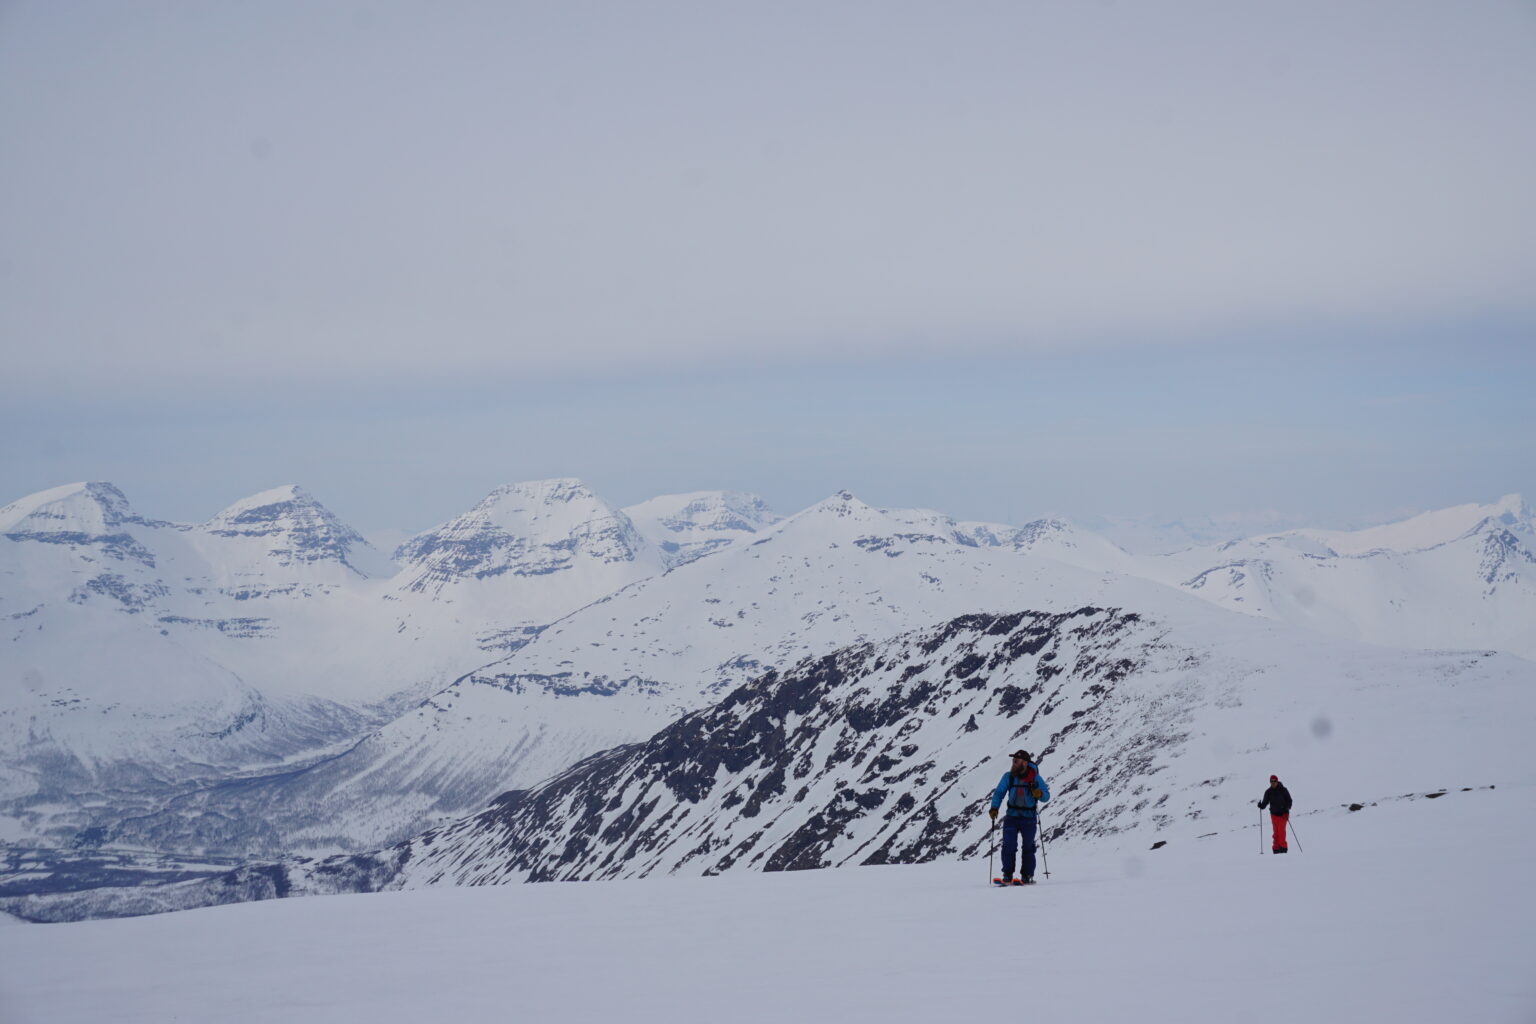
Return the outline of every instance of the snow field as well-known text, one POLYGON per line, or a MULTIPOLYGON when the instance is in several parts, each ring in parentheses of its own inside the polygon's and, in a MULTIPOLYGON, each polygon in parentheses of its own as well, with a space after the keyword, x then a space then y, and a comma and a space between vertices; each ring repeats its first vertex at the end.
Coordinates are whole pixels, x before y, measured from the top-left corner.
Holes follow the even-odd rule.
POLYGON ((1245 828, 1234 811, 1218 834, 1199 840, 1192 822, 1156 851, 1104 842, 1054 845, 1047 850, 1053 877, 1031 890, 988 887, 983 862, 612 882, 498 886, 272 901, 139 918, 0 929, 0 1019, 12 1024, 186 1021, 391 1024, 429 1020, 484 1021, 781 1022, 785 1020, 915 1022, 962 1020, 1337 1022, 1527 1022, 1535 1018, 1536 886, 1527 867, 1532 787, 1523 785, 1296 815, 1300 843, 1285 858, 1261 854, 1258 810, 1245 828))

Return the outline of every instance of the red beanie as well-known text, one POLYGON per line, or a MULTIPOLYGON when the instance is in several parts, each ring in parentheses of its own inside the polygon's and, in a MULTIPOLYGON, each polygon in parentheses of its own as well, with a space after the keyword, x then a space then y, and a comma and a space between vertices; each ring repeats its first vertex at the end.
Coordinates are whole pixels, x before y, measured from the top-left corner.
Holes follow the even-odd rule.
POLYGON ((1270 775, 1270 782, 1279 782, 1278 777, 1274 775, 1270 775))

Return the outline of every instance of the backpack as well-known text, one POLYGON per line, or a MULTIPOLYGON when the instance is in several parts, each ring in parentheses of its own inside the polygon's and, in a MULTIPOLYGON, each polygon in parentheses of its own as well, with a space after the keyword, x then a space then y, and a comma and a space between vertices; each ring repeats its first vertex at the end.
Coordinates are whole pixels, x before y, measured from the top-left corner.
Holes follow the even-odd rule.
POLYGON ((1036 786, 1038 772, 1035 764, 1029 763, 1022 777, 1014 777, 1010 772, 1011 782, 1008 790, 1007 803, 1010 810, 1031 810, 1035 807, 1025 801, 1039 792, 1036 786))

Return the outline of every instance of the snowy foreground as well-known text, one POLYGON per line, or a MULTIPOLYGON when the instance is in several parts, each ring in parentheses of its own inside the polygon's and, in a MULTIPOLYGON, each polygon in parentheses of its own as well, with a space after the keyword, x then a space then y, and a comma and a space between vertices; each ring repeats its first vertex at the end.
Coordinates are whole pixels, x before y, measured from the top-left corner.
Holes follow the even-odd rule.
POLYGON ((1531 1022, 1536 1015, 1536 881, 1530 869, 1532 786, 1501 786, 1429 799, 1385 799, 1354 814, 1338 806, 1295 817, 1301 847, 1283 858, 1260 853, 1259 816, 1203 839, 1171 829, 1161 850, 1059 844, 1048 851, 1052 878, 1033 889, 993 889, 982 861, 757 875, 424 890, 251 903, 149 917, 66 924, 0 926, 0 1019, 10 1024, 89 1022, 251 1022, 710 1021, 1042 1021, 1531 1022))

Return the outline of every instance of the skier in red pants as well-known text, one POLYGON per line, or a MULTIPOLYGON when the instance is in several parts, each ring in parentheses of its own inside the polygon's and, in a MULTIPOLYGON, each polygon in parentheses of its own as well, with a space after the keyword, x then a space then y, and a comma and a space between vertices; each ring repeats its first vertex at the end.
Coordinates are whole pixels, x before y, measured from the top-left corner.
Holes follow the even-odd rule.
POLYGON ((1287 836, 1288 817, 1292 804, 1292 798, 1288 791, 1281 783, 1277 776, 1271 774, 1269 787, 1258 805, 1260 809, 1269 807, 1273 829, 1273 838, 1272 853, 1277 854, 1288 853, 1287 836))

